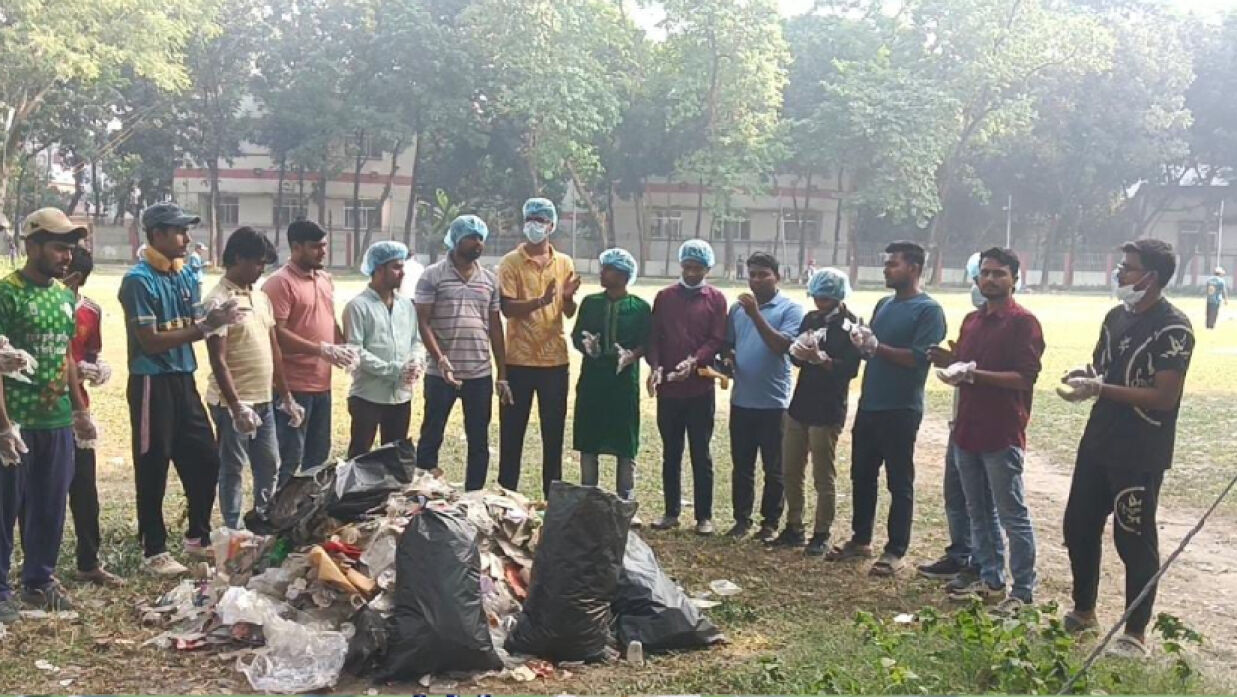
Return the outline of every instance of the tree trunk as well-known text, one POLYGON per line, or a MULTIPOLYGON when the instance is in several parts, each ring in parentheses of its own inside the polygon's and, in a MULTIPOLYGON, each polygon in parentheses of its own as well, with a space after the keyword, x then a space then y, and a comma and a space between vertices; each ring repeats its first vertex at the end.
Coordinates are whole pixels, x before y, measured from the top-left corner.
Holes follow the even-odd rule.
POLYGON ((837 177, 837 190, 838 194, 837 203, 835 209, 833 244, 831 264, 835 266, 838 264, 838 249, 840 241, 841 230, 841 226, 843 215, 842 207, 843 203, 842 195, 843 181, 843 168, 839 166, 837 177))
POLYGON ((589 212, 598 228, 601 239, 603 249, 608 248, 608 242, 606 238, 606 216, 597 208, 593 197, 582 181, 573 163, 567 159, 567 168, 578 198, 583 198, 589 212))
POLYGON ((1067 256, 1065 261, 1063 285, 1068 290, 1072 289, 1073 283, 1073 275, 1078 234, 1077 226, 1072 226, 1069 235, 1069 240, 1067 256))
POLYGON ((323 160, 320 168, 317 194, 318 204, 318 223, 323 226, 329 226, 329 222, 327 218, 327 191, 329 168, 329 147, 324 149, 323 160))
POLYGON ((86 174, 83 161, 75 154, 73 160, 73 169, 74 191, 66 210, 68 215, 73 215, 77 206, 81 201, 85 193, 85 178, 86 174))
POLYGON ((404 230, 404 244, 409 247, 410 253, 416 253, 416 237, 415 233, 417 218, 417 174, 420 152, 420 131, 413 134, 411 143, 412 157, 410 176, 408 205, 405 213, 404 230))
POLYGON ((857 233, 858 224, 856 220, 852 218, 847 227, 847 253, 849 277, 853 286, 858 284, 859 263, 858 256, 857 233))
MULTIPOLYGON (((639 264, 643 269, 648 259, 648 238, 646 214, 644 206, 644 192, 645 184, 642 180, 639 188, 634 195, 634 200, 638 241, 639 264)), ((669 269, 665 269, 668 276, 669 274, 669 269)))
MULTIPOLYGON (((800 236, 798 254, 798 272, 801 276, 806 268, 807 252, 807 236, 801 216, 799 222, 799 230, 800 236)), ((809 171, 806 178, 806 187, 804 203, 804 212, 808 216, 813 218, 810 205, 812 191, 812 181, 813 173, 809 171)))
POLYGON ((222 251, 223 243, 222 223, 219 219, 219 175, 218 158, 212 155, 208 163, 208 171, 210 191, 208 208, 210 221, 209 238, 212 246, 210 252, 212 259, 218 258, 222 251))
POLYGON ((353 222, 352 228, 353 236, 353 252, 354 260, 359 259, 362 252, 360 232, 360 175, 364 164, 363 139, 364 131, 358 131, 356 140, 357 146, 357 152, 354 162, 353 191, 352 190, 353 222))
POLYGON ((698 198, 697 202, 695 227, 693 237, 698 239, 701 238, 701 231, 703 214, 704 183, 702 177, 699 183, 698 198))
POLYGON ((274 244, 278 249, 280 238, 280 232, 284 222, 282 218, 283 213, 284 193, 284 187, 286 175, 286 168, 287 156, 285 152, 281 152, 279 156, 278 181, 275 202, 275 209, 273 218, 274 222, 274 244))
POLYGON ((1049 281, 1052 262, 1052 255, 1054 250, 1057 234, 1062 222, 1063 214, 1057 213, 1050 222, 1045 235, 1039 287, 1040 291, 1046 291, 1049 287, 1049 281))
POLYGON ((614 213, 615 207, 615 197, 613 181, 608 179, 606 183, 607 191, 607 209, 606 224, 607 236, 614 246, 618 246, 617 239, 617 233, 615 227, 615 217, 614 213))
MULTIPOLYGON (((398 169, 398 157, 403 148, 402 144, 402 140, 397 140, 392 151, 389 173, 387 177, 376 207, 380 215, 391 193, 394 179, 398 169)), ((368 248, 371 238, 372 225, 367 225, 367 229, 365 235, 365 247, 368 248)))
POLYGON ((93 218, 97 227, 102 219, 102 195, 98 172, 97 161, 92 158, 91 165, 91 182, 93 198, 94 211, 93 218))

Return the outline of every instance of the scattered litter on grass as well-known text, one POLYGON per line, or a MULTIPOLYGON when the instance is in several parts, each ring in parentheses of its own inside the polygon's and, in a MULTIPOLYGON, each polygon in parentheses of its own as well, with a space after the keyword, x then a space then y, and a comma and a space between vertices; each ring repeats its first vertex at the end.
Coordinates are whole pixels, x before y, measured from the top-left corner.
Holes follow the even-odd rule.
POLYGON ((736 595, 742 591, 741 587, 726 579, 720 579, 709 582, 709 586, 711 591, 719 596, 726 597, 736 595))

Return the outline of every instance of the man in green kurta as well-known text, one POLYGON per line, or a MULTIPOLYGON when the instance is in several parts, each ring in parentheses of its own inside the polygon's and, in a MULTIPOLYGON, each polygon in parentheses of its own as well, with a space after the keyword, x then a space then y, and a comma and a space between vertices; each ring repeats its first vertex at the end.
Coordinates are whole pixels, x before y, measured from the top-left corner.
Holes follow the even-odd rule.
POLYGON ((580 453, 582 485, 598 486, 598 458, 602 453, 617 457, 617 493, 623 499, 632 500, 634 496, 635 458, 638 449, 640 420, 639 409, 640 392, 639 361, 644 354, 651 327, 651 308, 646 301, 628 293, 627 288, 637 277, 637 263, 629 252, 615 247, 600 254, 602 292, 587 296, 580 305, 572 336, 574 346, 584 354, 576 394, 573 446, 580 453))

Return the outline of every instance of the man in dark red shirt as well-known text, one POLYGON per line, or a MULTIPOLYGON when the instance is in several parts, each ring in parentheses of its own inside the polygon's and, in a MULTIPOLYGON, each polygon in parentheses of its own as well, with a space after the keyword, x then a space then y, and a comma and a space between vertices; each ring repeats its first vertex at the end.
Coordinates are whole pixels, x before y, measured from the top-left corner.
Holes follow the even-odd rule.
POLYGON ((705 278, 716 259, 708 242, 693 239, 685 241, 678 252, 683 275, 679 281, 657 293, 653 307, 652 328, 646 358, 651 368, 648 384, 649 391, 656 394, 658 427, 663 441, 663 488, 666 515, 651 527, 661 530, 678 527, 681 508, 681 472, 685 433, 689 445, 692 463, 694 510, 697 534, 712 534, 713 470, 710 447, 715 417, 715 390, 713 381, 699 376, 697 370, 711 365, 725 343, 728 307, 724 295, 706 283, 705 278))
POLYGON ((963 487, 972 529, 973 561, 979 566, 979 578, 965 572, 946 586, 952 599, 979 597, 986 601, 1001 602, 1000 611, 1011 614, 1033 600, 1036 555, 1034 535, 1022 481, 1026 428, 1031 412, 1034 385, 1040 371, 1044 344, 1041 326, 1034 315, 1014 301, 1013 295, 1021 263, 1012 249, 991 248, 981 255, 979 286, 987 304, 965 318, 956 347, 932 350, 931 357, 943 382, 960 387, 958 409, 953 435, 954 459, 963 487), (1002 528, 1009 539, 1012 591, 1006 600, 1005 557, 1002 528))

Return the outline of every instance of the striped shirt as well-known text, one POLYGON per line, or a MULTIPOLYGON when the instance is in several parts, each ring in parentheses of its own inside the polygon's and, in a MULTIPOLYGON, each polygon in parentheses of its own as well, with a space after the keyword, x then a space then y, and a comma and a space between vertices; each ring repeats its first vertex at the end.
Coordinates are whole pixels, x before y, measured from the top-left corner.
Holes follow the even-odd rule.
MULTIPOLYGON (((428 322, 442 351, 452 363, 455 379, 471 379, 489 376, 491 372, 490 343, 489 333, 491 313, 499 312, 500 300, 497 278, 493 272, 475 263, 471 277, 465 280, 448 257, 425 269, 416 286, 415 301, 418 305, 434 305, 428 322)), ((427 373, 441 376, 436 362, 431 360, 427 373)))

